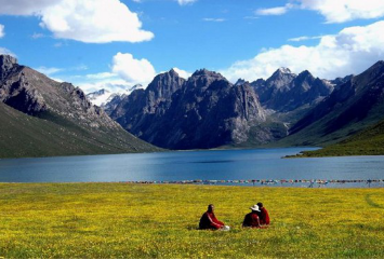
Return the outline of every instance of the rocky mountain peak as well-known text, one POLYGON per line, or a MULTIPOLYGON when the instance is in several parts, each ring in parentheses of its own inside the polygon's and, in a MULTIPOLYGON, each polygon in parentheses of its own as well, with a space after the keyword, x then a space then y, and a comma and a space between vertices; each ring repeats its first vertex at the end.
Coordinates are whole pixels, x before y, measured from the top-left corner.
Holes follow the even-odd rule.
POLYGON ((243 79, 239 78, 235 84, 235 86, 243 85, 244 84, 248 82, 243 79))
POLYGON ((8 68, 12 68, 16 63, 17 65, 17 59, 15 57, 8 55, 0 55, 0 65, 1 69, 8 68))
POLYGON ((175 69, 173 67, 168 73, 173 76, 175 77, 179 77, 179 75, 175 69))
POLYGON ((292 78, 296 75, 289 70, 291 69, 281 67, 274 72, 271 77, 266 80, 268 81, 272 81, 279 80, 285 78, 292 78))
POLYGON ((296 80, 300 81, 309 80, 313 80, 315 79, 311 73, 307 70, 302 71, 297 77, 296 80))
POLYGON ((284 74, 292 74, 291 70, 289 68, 281 67, 276 71, 276 72, 284 74))
POLYGON ((366 71, 370 71, 368 72, 378 75, 384 73, 384 61, 382 60, 381 60, 377 62, 366 71))
POLYGON ((197 70, 191 77, 192 78, 202 77, 211 78, 220 79, 224 79, 224 77, 219 73, 214 71, 210 71, 206 69, 199 69, 201 70, 197 70))
POLYGON ((184 79, 180 77, 178 73, 173 69, 170 70, 170 71, 157 75, 153 80, 148 86, 145 91, 148 93, 151 92, 151 103, 160 98, 164 98, 167 99, 171 97, 174 92, 175 92, 182 87, 185 81, 184 79))
POLYGON ((212 71, 211 71, 204 69, 199 69, 201 70, 197 70, 188 80, 187 83, 187 87, 188 89, 193 88, 199 88, 202 92, 214 82, 217 81, 223 81, 228 82, 228 86, 230 84, 226 78, 219 73, 212 71))
POLYGON ((17 60, 15 57, 8 55, 0 55, 0 80, 3 80, 8 74, 11 69, 17 65, 17 60))

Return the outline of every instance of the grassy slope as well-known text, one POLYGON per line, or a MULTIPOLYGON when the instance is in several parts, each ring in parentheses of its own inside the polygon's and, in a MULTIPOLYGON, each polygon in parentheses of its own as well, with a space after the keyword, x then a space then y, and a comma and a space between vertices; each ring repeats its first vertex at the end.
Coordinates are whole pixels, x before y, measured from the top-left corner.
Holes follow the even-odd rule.
POLYGON ((384 155, 384 120, 378 124, 350 137, 350 138, 336 144, 330 145, 321 150, 313 151, 307 151, 297 157, 313 157, 336 156, 365 155, 384 155))
POLYGON ((384 189, 326 189, 233 187, 213 186, 145 185, 89 183, 90 184, 0 184, 0 257, 11 258, 264 258, 384 258, 384 189), (259 201, 263 201, 271 215, 272 224, 269 229, 259 230, 241 229, 240 224, 249 207, 259 201), (196 231, 198 220, 210 202, 216 204, 216 216, 232 227, 231 232, 196 231))
POLYGON ((25 157, 57 156, 62 155, 73 155, 96 154, 115 153, 149 151, 154 151, 158 149, 126 133, 125 138, 117 138, 111 135, 91 132, 85 129, 82 129, 70 123, 59 125, 49 121, 29 116, 22 113, 0 102, 0 158, 25 157))

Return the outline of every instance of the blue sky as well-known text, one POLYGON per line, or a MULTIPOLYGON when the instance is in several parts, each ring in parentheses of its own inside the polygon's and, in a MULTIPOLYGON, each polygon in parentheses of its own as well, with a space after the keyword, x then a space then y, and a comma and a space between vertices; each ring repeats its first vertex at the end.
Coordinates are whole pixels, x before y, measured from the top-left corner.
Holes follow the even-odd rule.
POLYGON ((105 87, 115 91, 140 83, 147 84, 155 74, 177 67, 184 77, 197 69, 204 68, 219 71, 232 81, 240 77, 250 81, 262 77, 266 78, 279 67, 288 67, 296 73, 308 68, 315 76, 331 79, 335 77, 360 72, 384 57, 384 1, 370 0, 290 0, 137 0, 0 0, 0 53, 10 53, 16 56, 20 63, 39 70, 57 80, 68 81, 80 86, 87 92, 105 87))

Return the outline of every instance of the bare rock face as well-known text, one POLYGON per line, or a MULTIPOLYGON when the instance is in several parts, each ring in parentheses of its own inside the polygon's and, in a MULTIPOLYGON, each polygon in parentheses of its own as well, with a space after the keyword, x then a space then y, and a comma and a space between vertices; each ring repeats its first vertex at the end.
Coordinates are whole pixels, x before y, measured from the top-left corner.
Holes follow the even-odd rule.
POLYGON ((69 83, 59 83, 50 79, 44 75, 27 67, 18 65, 16 59, 8 55, 0 55, 1 78, 0 93, 0 101, 20 111, 33 116, 45 117, 52 114, 60 116, 83 126, 98 129, 106 128, 115 129, 119 129, 119 125, 109 118, 107 114, 102 110, 92 105, 81 89, 75 87, 69 83))
POLYGON ((14 67, 17 67, 14 65, 17 65, 17 59, 9 55, 0 55, 0 81, 3 81, 8 74, 12 71, 14 67))
POLYGON ((384 61, 379 61, 358 76, 347 76, 343 82, 336 87, 332 94, 321 102, 290 129, 292 134, 299 134, 307 131, 312 130, 312 135, 318 134, 318 139, 333 135, 332 138, 339 139, 346 136, 344 132, 355 133, 368 125, 375 124, 383 119, 384 109, 384 61))
POLYGON ((333 84, 315 77, 308 71, 304 71, 297 75, 293 73, 287 68, 280 68, 268 79, 265 81, 261 79, 251 83, 251 84, 260 97, 260 101, 265 108, 274 110, 278 112, 290 112, 305 105, 308 107, 312 107, 330 94, 333 90, 333 84))
POLYGON ((173 149, 201 149, 218 147, 247 141, 251 124, 266 121, 265 111, 261 107, 258 97, 249 83, 233 85, 218 73, 203 69, 197 71, 186 81, 178 76, 176 72, 172 70, 156 77, 146 90, 135 91, 130 95, 126 97, 111 115, 118 122, 131 133, 151 143, 161 147, 173 149))

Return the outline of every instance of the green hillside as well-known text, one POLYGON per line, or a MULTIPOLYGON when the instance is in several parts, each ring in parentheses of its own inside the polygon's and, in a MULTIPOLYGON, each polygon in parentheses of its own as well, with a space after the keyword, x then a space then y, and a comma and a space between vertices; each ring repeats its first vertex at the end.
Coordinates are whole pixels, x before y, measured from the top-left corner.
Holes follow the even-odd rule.
POLYGON ((29 116, 10 107, 0 102, 0 158, 34 157, 51 156, 79 155, 116 153, 152 151, 157 151, 157 148, 138 139, 127 133, 121 129, 116 135, 112 135, 98 131, 94 131, 82 128, 62 118, 60 125, 56 123, 39 118, 29 116))
POLYGON ((384 121, 382 121, 376 125, 354 135, 338 143, 327 146, 321 150, 313 151, 306 151, 301 155, 297 155, 300 157, 314 157, 337 156, 366 155, 384 155, 384 121))

